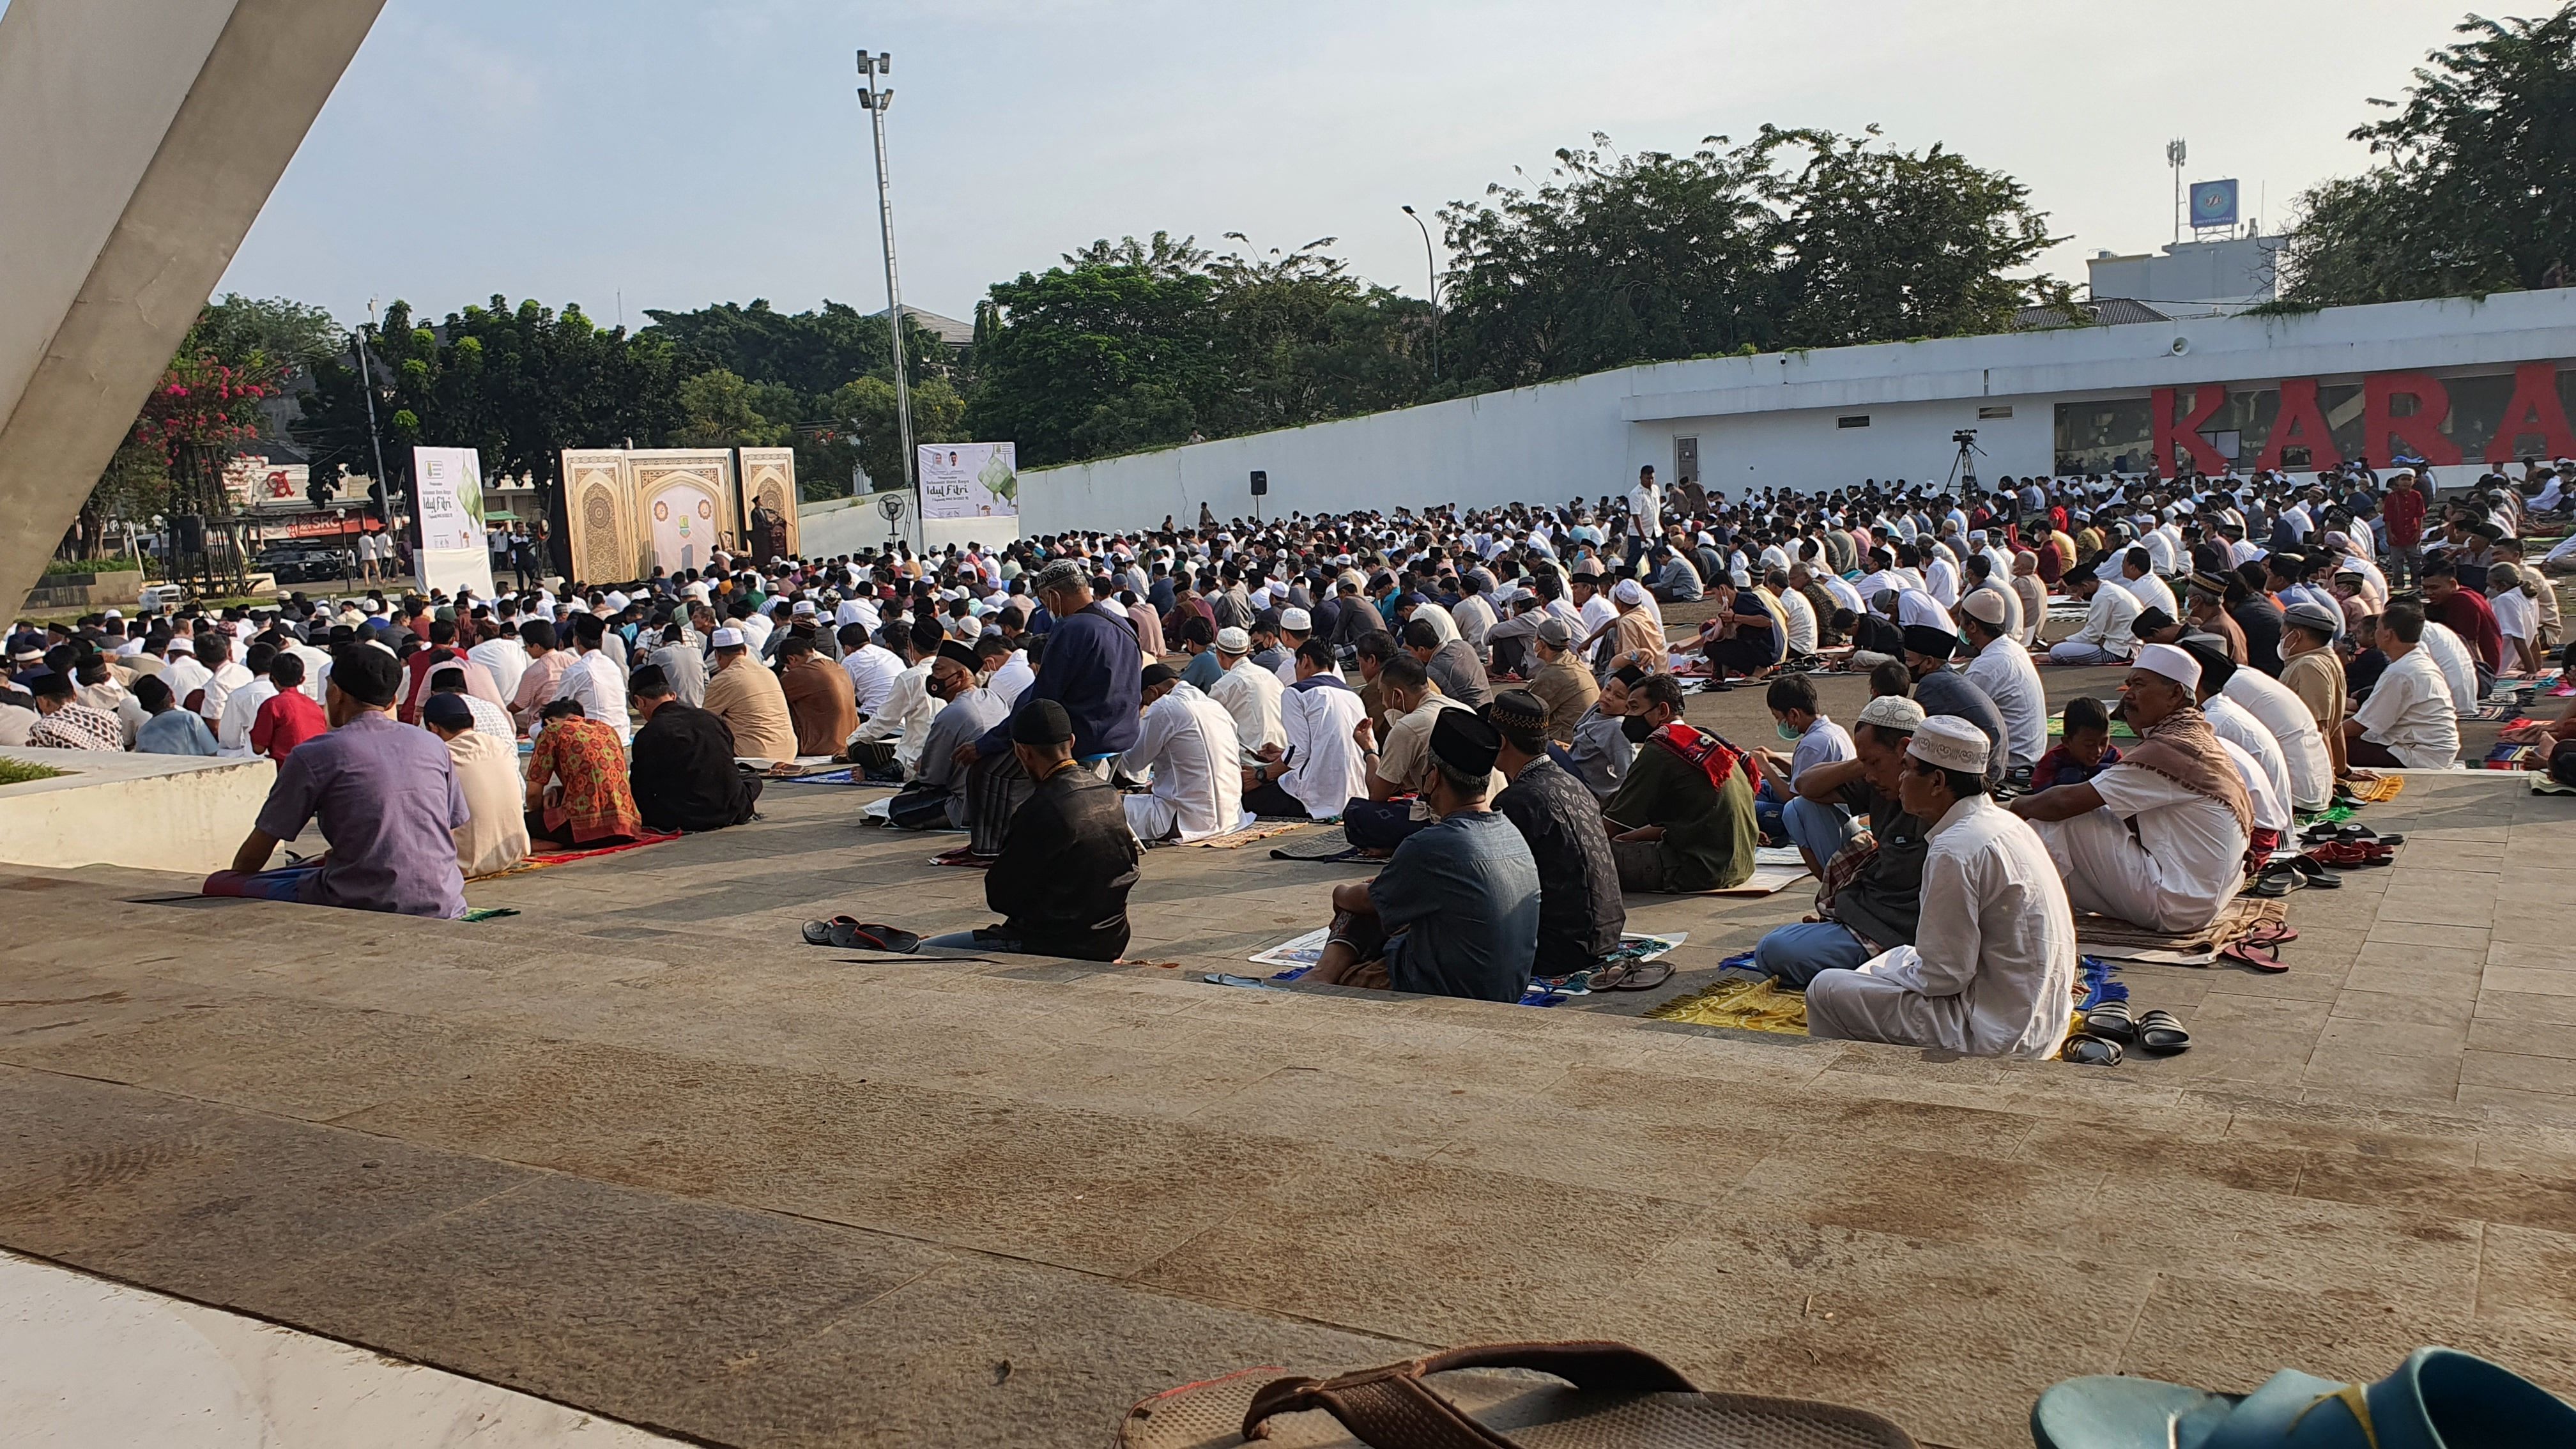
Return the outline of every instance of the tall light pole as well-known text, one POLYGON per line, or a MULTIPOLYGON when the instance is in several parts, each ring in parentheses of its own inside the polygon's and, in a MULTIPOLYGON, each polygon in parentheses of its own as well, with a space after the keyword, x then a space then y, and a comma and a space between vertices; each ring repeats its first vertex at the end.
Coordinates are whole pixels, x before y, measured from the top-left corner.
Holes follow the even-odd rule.
POLYGON ((891 53, 871 53, 863 48, 857 53, 857 67, 863 82, 857 94, 871 117, 888 297, 888 319, 894 369, 900 443, 900 476, 906 490, 915 487, 913 430, 910 416, 908 378, 904 355, 902 317, 893 226, 884 119, 894 95, 892 88, 876 86, 875 79, 890 72, 891 53))
MULTIPOLYGON (((352 330, 359 362, 359 379, 366 408, 375 468, 374 482, 378 496, 377 510, 380 520, 390 528, 391 486, 386 474, 376 414, 374 382, 365 344, 365 327, 352 330)), ((370 328, 376 325, 377 309, 375 299, 371 298, 368 308, 370 328)))
POLYGON ((1402 205, 1403 212, 1415 221, 1423 235, 1432 309, 1432 337, 1435 384, 1439 381, 1441 373, 1440 346, 1440 283, 1432 243, 1428 234, 1427 225, 1411 205, 1402 205))

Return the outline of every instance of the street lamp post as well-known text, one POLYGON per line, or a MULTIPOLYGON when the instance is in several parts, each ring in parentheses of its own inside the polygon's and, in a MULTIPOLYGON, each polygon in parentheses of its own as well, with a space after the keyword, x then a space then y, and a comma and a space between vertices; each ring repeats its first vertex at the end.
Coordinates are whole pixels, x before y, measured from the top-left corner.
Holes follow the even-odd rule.
POLYGON ((1427 230, 1427 225, 1411 205, 1402 205, 1403 212, 1415 221, 1423 235, 1432 309, 1432 340, 1435 384, 1439 381, 1441 374, 1440 343, 1440 282, 1432 243, 1427 230))
MULTIPOLYGON (((390 529, 391 488, 386 474, 375 407, 374 384, 365 344, 365 328, 356 328, 352 333, 358 355, 360 384, 366 408, 375 468, 375 484, 378 495, 377 510, 380 520, 390 529)), ((375 300, 370 298, 368 328, 376 325, 377 310, 375 300)))
POLYGON ((888 297, 888 318, 896 389, 900 448, 900 476, 906 489, 914 487, 914 442, 903 341, 902 317, 893 226, 884 120, 894 95, 892 88, 875 85, 876 78, 890 72, 891 53, 872 53, 863 48, 857 53, 857 66, 863 82, 857 94, 871 117, 888 297))

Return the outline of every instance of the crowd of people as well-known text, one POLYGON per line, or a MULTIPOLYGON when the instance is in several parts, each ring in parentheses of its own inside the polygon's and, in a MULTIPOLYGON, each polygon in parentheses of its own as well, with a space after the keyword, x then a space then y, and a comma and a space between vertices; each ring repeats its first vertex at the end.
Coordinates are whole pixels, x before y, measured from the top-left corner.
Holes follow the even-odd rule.
MULTIPOLYGON (((1812 919, 1765 935, 1755 964, 1808 994, 1811 1031, 1982 1053, 2046 1054, 2063 1038, 2079 910, 2169 932, 2205 926, 2293 830, 2360 771, 2447 766, 2495 681, 2547 669, 2562 627, 2549 573, 2576 572, 2576 541, 2527 557, 2526 532, 2568 510, 2576 463, 2494 474, 2442 501, 2411 468, 2156 479, 2039 477, 1953 491, 1898 482, 1734 499, 1642 472, 1626 496, 1583 503, 1368 513, 1066 535, 918 554, 902 547, 815 560, 714 555, 708 568, 484 598, 404 595, 100 616, 12 634, 0 744, 270 758, 277 774, 267 807, 212 892, 441 916, 463 913, 462 882, 526 857, 750 822, 773 769, 836 766, 897 787, 882 809, 889 827, 962 831, 945 861, 982 868, 997 924, 928 944, 1115 959, 1144 850, 1241 832, 1263 817, 1336 822, 1377 873, 1334 891, 1319 981, 1512 1001, 1532 980, 1592 970, 1618 947, 1629 898, 1737 887, 1765 842, 1793 847, 1821 882, 1812 919), (1691 693, 1761 687, 1779 739, 1744 748, 1685 719, 1691 693), (2079 697, 2053 720, 2042 670, 2075 664, 2125 669, 2117 706, 2079 697), (1847 726, 1824 712, 1813 679, 1827 669, 1866 675, 1871 700, 1847 726), (273 868, 275 850, 318 822, 327 853, 273 868)), ((2537 766, 2576 779, 2576 712, 2528 731, 2537 766)))

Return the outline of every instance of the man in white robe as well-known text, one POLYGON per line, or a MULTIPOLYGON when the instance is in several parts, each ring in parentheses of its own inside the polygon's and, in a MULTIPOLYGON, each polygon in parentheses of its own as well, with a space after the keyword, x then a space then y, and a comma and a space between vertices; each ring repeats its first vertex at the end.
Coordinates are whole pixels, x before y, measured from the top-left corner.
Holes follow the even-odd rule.
POLYGON ((1246 765, 1257 760, 1265 746, 1284 748, 1287 742, 1281 700, 1285 689, 1274 672, 1254 662, 1248 652, 1228 652, 1229 644, 1239 651, 1248 651, 1248 642, 1241 630, 1220 630, 1217 651, 1225 672, 1205 693, 1232 716, 1246 765))
POLYGON ((2349 764, 2371 768, 2448 768, 2455 762, 2459 747, 2457 717, 2441 672, 2423 643, 2436 625, 2424 621, 2420 605, 2402 600, 2391 604, 2378 620, 2377 645, 2390 661, 2367 697, 2342 725, 2349 764))
MULTIPOLYGON (((1280 711, 1285 737, 1283 746, 1264 749, 1252 775, 1255 794, 1270 785, 1301 806, 1308 817, 1317 821, 1339 817, 1350 799, 1368 797, 1367 764, 1355 738, 1355 728, 1366 715, 1360 696, 1339 677, 1329 644, 1309 639, 1292 659, 1298 681, 1282 694, 1280 711)), ((1268 814, 1283 801, 1258 804, 1247 794, 1246 806, 1268 814)))
POLYGON ((2125 682, 2125 718, 2142 737, 2120 762, 2086 782, 2059 786, 2014 800, 2010 810, 2033 824, 2065 879, 2068 896, 2075 906, 2165 933, 2195 930, 2210 924, 2239 887, 2253 827, 2253 802, 2195 700, 2201 665, 2189 652, 2169 644, 2144 645, 2125 682))
POLYGON ((2052 646, 2048 654, 2052 662, 2066 664, 2105 664, 2125 662, 2135 644, 2134 625, 2140 611, 2136 596, 2124 588, 2105 583, 2089 570, 2070 572, 2065 578, 2071 593, 2088 604, 2087 619, 2074 634, 2052 646))
POLYGON ((1124 795, 1123 803, 1131 830, 1147 845, 1190 842, 1241 829, 1245 819, 1241 803, 1243 773, 1233 716, 1165 665, 1157 663, 1144 669, 1142 729, 1136 743, 1117 760, 1117 771, 1132 778, 1151 776, 1152 793, 1124 795))
POLYGON ((2330 753, 2314 716, 2294 690, 2258 670, 2241 668, 2234 670, 2221 687, 2224 695, 2260 723, 2279 746, 2286 766, 2291 807, 2299 811, 2322 811, 2330 805, 2334 777, 2330 753))
POLYGON ((2049 852, 2032 828, 1988 798, 1983 777, 1991 744, 1971 723, 1954 717, 1934 716, 1923 721, 1908 745, 1899 796, 1907 813, 1930 823, 1922 871, 1921 911, 1915 940, 1851 969, 1823 970, 1805 989, 1810 1035, 1818 1038, 1875 1041, 1976 1055, 2043 1059, 2056 1053, 2068 1031, 2077 952, 2070 902, 2049 852))
POLYGON ((2011 635, 2006 593, 1992 588, 1978 588, 1962 600, 1963 632, 1973 653, 1963 676, 1987 695, 2003 719, 2008 752, 2007 770, 2028 770, 2047 749, 2048 713, 2044 685, 2026 652, 2011 635))

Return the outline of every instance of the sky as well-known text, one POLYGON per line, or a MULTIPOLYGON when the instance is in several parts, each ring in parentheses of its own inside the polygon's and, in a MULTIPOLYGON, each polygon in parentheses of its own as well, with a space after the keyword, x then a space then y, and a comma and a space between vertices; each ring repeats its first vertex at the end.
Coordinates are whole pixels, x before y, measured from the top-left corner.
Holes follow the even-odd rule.
POLYGON ((2238 177, 2245 211, 2275 223, 2302 187, 2367 166, 2366 148, 2346 138, 2458 22, 2458 0, 2166 0, 2154 7, 2043 0, 1721 0, 1542 4, 1521 0, 1312 0, 1293 6, 1154 0, 886 0, 390 0, 217 289, 319 302, 347 322, 398 296, 433 317, 500 292, 645 326, 644 310, 766 297, 786 311, 837 298, 876 311, 886 300, 867 118, 854 99, 856 48, 892 53, 888 131, 899 260, 906 303, 965 319, 990 283, 1044 267, 1091 239, 1166 230, 1224 249, 1233 230, 1268 250, 1332 236, 1359 276, 1420 296, 1427 282, 1422 236, 1399 207, 1432 213, 1605 131, 1618 150, 1689 151, 1709 134, 1749 138, 1763 122, 1856 132, 1870 123, 1907 150, 1939 144, 2021 179, 2063 240, 2038 265, 2078 283, 2094 249, 2143 252, 2172 239, 2168 139, 2188 141, 2186 181, 2238 177))

